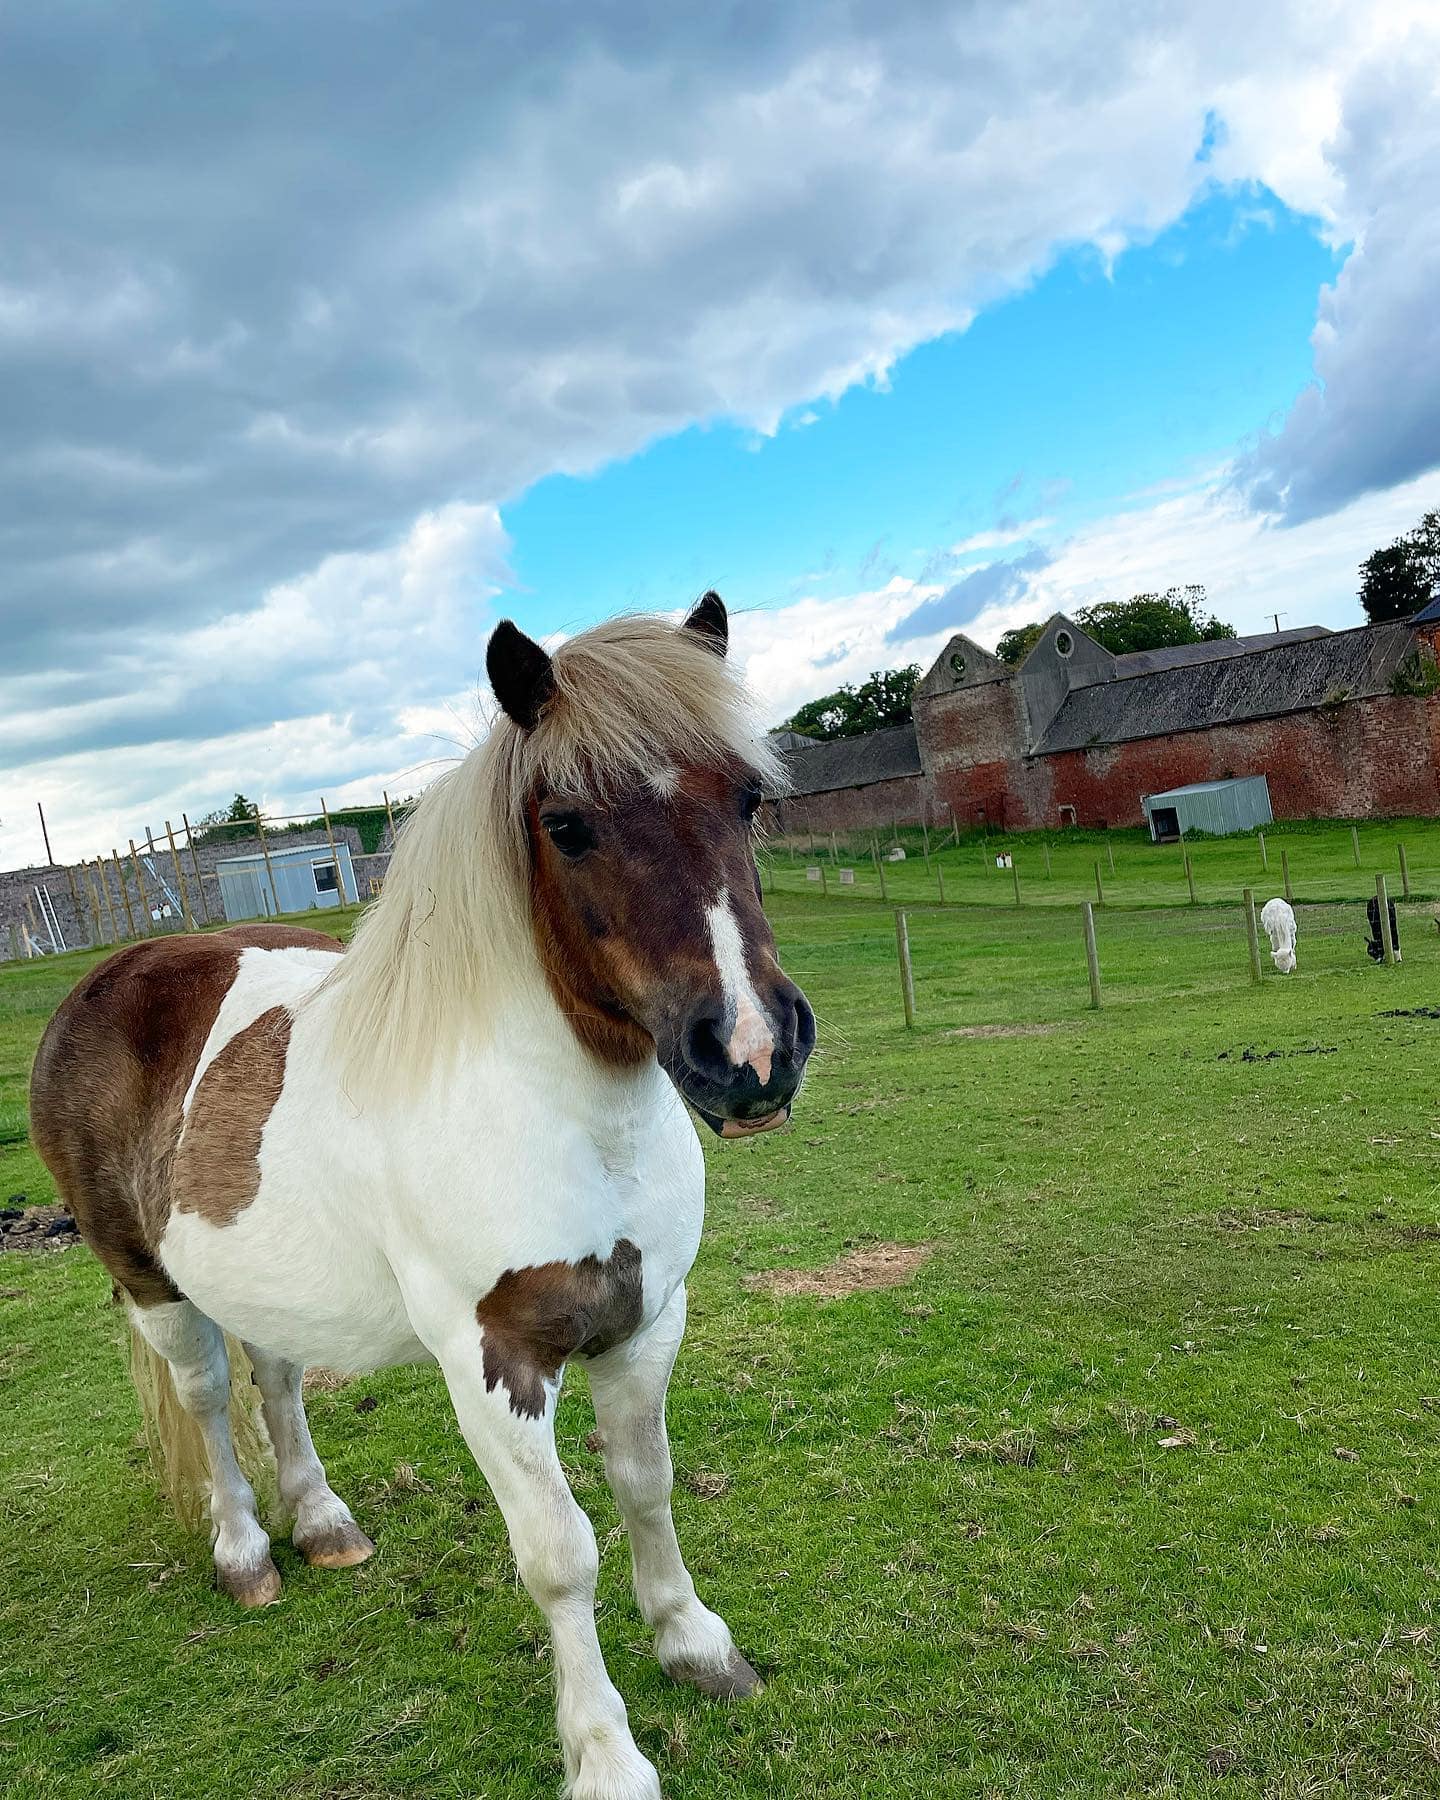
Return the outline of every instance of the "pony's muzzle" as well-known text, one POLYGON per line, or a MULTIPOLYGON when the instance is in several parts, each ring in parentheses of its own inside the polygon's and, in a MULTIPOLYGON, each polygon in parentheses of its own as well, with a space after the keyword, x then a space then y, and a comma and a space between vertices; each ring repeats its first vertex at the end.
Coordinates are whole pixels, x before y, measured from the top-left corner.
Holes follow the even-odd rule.
POLYGON ((707 997, 695 1005, 676 1036, 673 1052, 662 1060, 683 1095, 711 1128, 725 1137, 751 1136, 785 1123, 815 1041, 814 1014, 798 988, 779 975, 764 1002, 769 1029, 765 1052, 736 1061, 734 1021, 728 1020, 719 1001, 707 997))

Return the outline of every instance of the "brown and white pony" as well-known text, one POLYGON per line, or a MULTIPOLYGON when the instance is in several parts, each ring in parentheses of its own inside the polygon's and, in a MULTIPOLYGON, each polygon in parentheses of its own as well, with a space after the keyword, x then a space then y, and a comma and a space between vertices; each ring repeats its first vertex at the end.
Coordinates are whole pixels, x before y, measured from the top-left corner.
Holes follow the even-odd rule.
POLYGON ((323 934, 263 925, 133 945, 79 983, 47 1028, 30 1087, 33 1138, 81 1230, 120 1288, 140 1347, 142 1399, 168 1373, 149 1423, 179 1461, 178 1420, 203 1443, 218 1580, 244 1606, 273 1602, 281 1585, 232 1436, 227 1337, 249 1357, 297 1549, 321 1568, 362 1562, 374 1547, 328 1484, 303 1416, 300 1377, 310 1363, 353 1371, 430 1358, 441 1366, 464 1436, 502 1508, 522 1579, 551 1626, 567 1790, 579 1800, 655 1800, 660 1788, 604 1667, 594 1624, 597 1544, 557 1460, 552 1419, 566 1359, 586 1356, 607 1473, 631 1536, 636 1597, 666 1672, 715 1696, 742 1696, 757 1683, 722 1619, 699 1602, 672 1528, 665 1400, 702 1224, 704 1162, 685 1101, 721 1135, 749 1135, 784 1121, 815 1038, 812 1011, 778 966, 756 881, 751 822, 775 769, 728 663, 724 605, 708 594, 680 628, 646 617, 607 622, 548 654, 507 622, 493 633, 486 664, 503 713, 486 741, 429 789, 403 832, 382 897, 363 918, 346 955, 323 934))

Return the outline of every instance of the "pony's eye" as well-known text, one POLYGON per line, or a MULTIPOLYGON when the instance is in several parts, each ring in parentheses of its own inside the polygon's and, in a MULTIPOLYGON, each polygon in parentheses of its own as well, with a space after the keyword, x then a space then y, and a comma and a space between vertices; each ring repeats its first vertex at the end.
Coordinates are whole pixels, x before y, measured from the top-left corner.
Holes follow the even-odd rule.
POLYGON ((747 821, 753 820, 762 805, 764 796, 760 787, 752 784, 742 791, 741 802, 742 815, 747 821))
POLYGON ((568 859, 577 860, 595 847, 595 835, 580 814, 572 813, 556 813, 541 816, 541 824, 554 847, 568 859))

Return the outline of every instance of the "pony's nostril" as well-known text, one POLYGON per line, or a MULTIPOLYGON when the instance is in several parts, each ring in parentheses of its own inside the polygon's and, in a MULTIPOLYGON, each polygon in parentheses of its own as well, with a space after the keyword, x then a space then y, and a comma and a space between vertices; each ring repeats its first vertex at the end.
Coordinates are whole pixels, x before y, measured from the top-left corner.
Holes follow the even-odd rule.
POLYGON ((683 1047, 685 1060, 694 1071, 712 1081, 725 1081, 731 1073, 729 1057, 720 1037, 716 1021, 710 1017, 703 1017, 692 1022, 686 1032, 683 1047))

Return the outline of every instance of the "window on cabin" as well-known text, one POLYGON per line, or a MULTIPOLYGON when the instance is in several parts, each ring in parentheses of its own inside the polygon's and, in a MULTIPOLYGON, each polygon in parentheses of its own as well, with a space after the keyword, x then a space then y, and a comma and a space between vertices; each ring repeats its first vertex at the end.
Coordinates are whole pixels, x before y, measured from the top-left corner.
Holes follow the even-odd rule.
POLYGON ((336 867, 333 863, 312 865, 315 885, 318 892, 323 893, 336 892, 338 887, 336 867))

